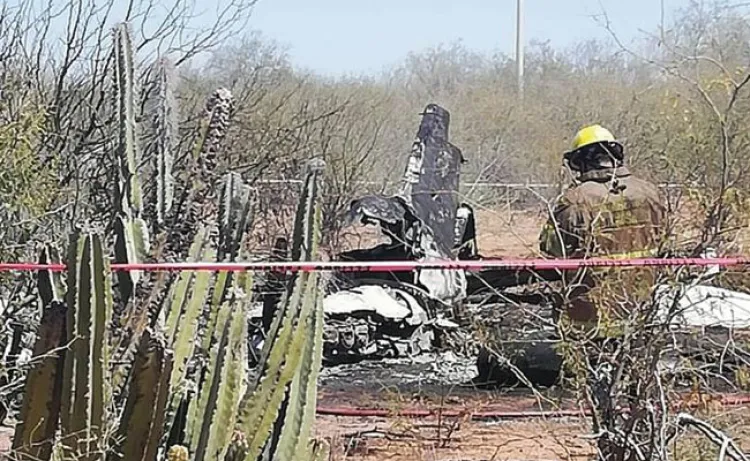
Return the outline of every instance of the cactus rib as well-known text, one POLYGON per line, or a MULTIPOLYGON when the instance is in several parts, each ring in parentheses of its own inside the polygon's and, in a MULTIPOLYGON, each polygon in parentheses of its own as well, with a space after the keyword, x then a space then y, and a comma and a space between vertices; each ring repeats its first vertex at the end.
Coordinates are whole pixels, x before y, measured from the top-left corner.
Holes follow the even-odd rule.
POLYGON ((177 121, 178 115, 173 87, 174 70, 171 62, 165 58, 159 61, 157 69, 157 97, 158 101, 153 119, 153 126, 154 136, 152 152, 155 174, 154 187, 156 218, 158 224, 163 224, 167 214, 171 211, 174 195, 174 189, 172 169, 175 155, 179 142, 179 135, 177 121))
MULTIPOLYGON (((172 300, 167 316, 166 329, 167 327, 167 339, 170 344, 174 342, 177 331, 178 321, 180 319, 187 297, 189 286, 196 273, 193 271, 182 271, 180 275, 173 291, 170 295, 172 300)), ((201 227, 198 230, 191 245, 188 256, 188 261, 195 262, 201 259, 205 242, 206 232, 205 228, 201 227)))
POLYGON ((108 266, 99 236, 95 234, 88 234, 82 241, 75 233, 71 238, 70 258, 68 262, 69 275, 67 301, 68 305, 67 336, 72 341, 71 350, 66 354, 63 376, 63 405, 61 419, 65 450, 82 459, 94 459, 101 450, 98 445, 103 443, 102 437, 105 421, 105 401, 109 396, 104 378, 104 374, 108 359, 107 342, 105 338, 105 327, 111 313, 111 293, 109 289, 108 266))
POLYGON ((210 396, 210 384, 214 379, 214 374, 219 372, 218 364, 222 356, 223 349, 226 345, 224 341, 225 331, 228 327, 230 318, 231 307, 225 304, 223 304, 216 309, 215 316, 215 323, 211 325, 206 334, 206 338, 208 342, 203 349, 210 351, 209 358, 209 362, 206 368, 206 376, 203 384, 201 387, 199 397, 189 409, 189 414, 186 423, 186 435, 188 439, 191 450, 195 451, 198 445, 202 424, 205 418, 206 410, 210 396))
POLYGON ((114 28, 115 60, 114 72, 115 82, 115 106, 116 110, 119 144, 118 148, 121 173, 125 180, 125 191, 121 195, 122 202, 121 206, 123 210, 133 209, 135 217, 139 217, 142 209, 142 193, 137 171, 140 158, 138 142, 136 118, 136 104, 135 74, 132 39, 129 24, 121 23, 114 28))
MULTIPOLYGON (((192 356, 196 343, 196 336, 198 332, 198 324, 204 303, 207 297, 212 276, 211 272, 199 272, 195 277, 195 283, 185 309, 184 315, 180 317, 180 321, 174 339, 173 347, 175 355, 175 364, 170 382, 172 389, 176 389, 184 379, 188 360, 192 356)), ((215 250, 208 248, 205 253, 206 257, 210 260, 215 256, 215 250)))
POLYGON ((169 376, 172 362, 171 353, 166 349, 164 341, 147 328, 141 336, 133 367, 133 378, 130 384, 129 393, 117 433, 117 437, 120 444, 117 450, 110 453, 109 459, 113 461, 120 458, 135 461, 149 461, 155 458, 157 446, 163 433, 163 415, 165 410, 169 376))
POLYGON ((323 310, 322 299, 315 293, 309 302, 314 303, 315 307, 311 315, 312 324, 308 334, 299 367, 299 371, 292 384, 286 416, 277 449, 275 459, 282 460, 294 460, 296 454, 306 449, 315 415, 317 396, 317 379, 322 358, 323 310))
POLYGON ((195 455, 196 459, 219 460, 223 459, 229 446, 231 433, 225 429, 235 425, 238 405, 244 391, 243 387, 247 360, 247 325, 245 312, 241 309, 235 309, 224 329, 218 349, 219 356, 213 372, 213 379, 208 384, 208 398, 203 419, 203 424, 195 455))
POLYGON ((53 438, 56 431, 61 409, 62 373, 65 351, 62 347, 66 341, 65 335, 66 307, 64 303, 53 301, 44 309, 33 353, 35 360, 26 380, 23 403, 20 415, 21 422, 16 426, 12 447, 18 459, 25 461, 50 459, 53 447, 53 438))

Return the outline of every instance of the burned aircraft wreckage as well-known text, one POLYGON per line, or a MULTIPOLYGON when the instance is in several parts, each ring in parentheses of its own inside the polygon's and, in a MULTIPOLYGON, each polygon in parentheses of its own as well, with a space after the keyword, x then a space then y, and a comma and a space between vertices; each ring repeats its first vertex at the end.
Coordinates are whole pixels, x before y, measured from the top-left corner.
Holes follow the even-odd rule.
MULTIPOLYGON (((557 271, 484 270, 477 272, 429 269, 410 272, 343 272, 334 274, 328 285, 324 306, 326 321, 324 329, 324 361, 329 364, 390 357, 407 357, 442 348, 460 348, 464 352, 477 355, 478 375, 476 381, 515 381, 509 368, 497 364, 512 361, 532 384, 551 385, 557 380, 563 363, 552 346, 556 341, 550 286, 561 279, 557 271), (473 331, 490 331, 490 338, 477 338, 473 331)), ((449 141, 450 113, 442 107, 431 103, 425 109, 407 162, 400 193, 394 196, 372 195, 352 200, 346 217, 348 224, 375 225, 389 241, 371 248, 351 250, 337 255, 340 261, 421 261, 482 259, 477 250, 475 215, 471 206, 458 201, 460 171, 465 159, 461 150, 449 141)), ((675 330, 721 328, 725 330, 750 328, 750 295, 704 285, 705 278, 697 277, 694 283, 679 287, 655 287, 665 310, 676 301, 684 313, 676 319, 675 330)), ((272 309, 277 296, 266 297, 264 310, 272 309)))
MULTIPOLYGON (((431 261, 456 259, 458 253, 471 255, 473 229, 468 228, 467 207, 457 204, 460 168, 464 160, 460 150, 448 141, 450 114, 442 107, 433 104, 426 106, 406 167, 401 194, 394 196, 368 196, 352 201, 347 218, 350 224, 376 225, 390 241, 372 248, 349 251, 339 255, 339 260, 350 261, 399 260, 431 261)), ((420 270, 413 273, 386 273, 354 272, 337 274, 330 286, 331 292, 323 302, 328 321, 325 331, 324 354, 330 361, 344 361, 352 359, 409 355, 433 349, 438 331, 457 327, 442 315, 465 299, 467 286, 465 274, 461 271, 443 270, 420 270)))
MULTIPOLYGON (((473 213, 469 206, 457 202, 460 169, 464 159, 460 150, 448 141, 450 113, 438 105, 429 104, 422 113, 422 119, 409 156, 400 193, 394 196, 372 195, 353 200, 345 217, 348 225, 375 225, 388 242, 370 248, 355 249, 336 255, 342 261, 428 261, 475 257, 476 246, 473 213)), ((450 312, 466 298, 467 280, 464 271, 446 270, 422 270, 413 272, 343 272, 334 274, 327 286, 327 294, 324 300, 325 323, 323 356, 326 363, 339 363, 378 358, 411 356, 434 349, 442 332, 456 330, 459 326, 448 319, 450 312)), ((255 323, 267 322, 283 290, 283 277, 268 273, 269 280, 265 285, 262 304, 253 315, 255 323)), ((284 239, 279 238, 271 259, 283 259, 286 252, 284 239)), ((259 344, 261 334, 254 341, 259 344)))

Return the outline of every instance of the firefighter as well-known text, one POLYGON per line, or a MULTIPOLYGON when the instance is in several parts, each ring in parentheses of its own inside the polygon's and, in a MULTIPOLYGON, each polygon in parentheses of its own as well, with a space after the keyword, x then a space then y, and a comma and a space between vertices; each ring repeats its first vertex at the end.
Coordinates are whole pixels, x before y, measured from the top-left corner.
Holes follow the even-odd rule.
MULTIPOLYGON (((665 208, 660 200, 658 189, 654 184, 634 176, 626 167, 623 145, 616 140, 610 131, 599 125, 592 125, 579 130, 574 139, 572 149, 564 155, 564 162, 574 176, 575 182, 562 196, 540 235, 540 249, 546 255, 557 258, 582 258, 587 257, 632 258, 654 256, 659 252, 662 226, 665 218, 665 208)), ((569 297, 565 310, 573 322, 595 323, 599 320, 602 307, 596 305, 607 300, 594 300, 592 289, 605 276, 626 274, 618 280, 637 281, 643 288, 642 293, 633 292, 635 296, 650 295, 649 270, 626 270, 616 269, 583 270, 564 275, 569 297)))
MULTIPOLYGON (((572 150, 564 155, 564 162, 576 179, 559 200, 540 235, 540 250, 548 256, 555 258, 583 258, 588 257, 633 258, 659 254, 661 229, 665 218, 665 209, 660 200, 658 190, 653 184, 633 176, 625 165, 624 148, 607 129, 597 125, 582 128, 575 137, 572 150)), ((601 345, 608 344, 620 336, 623 317, 650 297, 655 278, 649 268, 617 268, 586 269, 561 273, 563 289, 557 291, 551 300, 559 320, 566 319, 569 326, 568 337, 588 338, 601 345)), ((494 335, 507 345, 501 353, 509 362, 499 361, 494 352, 483 347, 477 359, 478 374, 474 383, 515 383, 518 370, 535 385, 550 386, 558 380, 563 364, 555 345, 557 335, 541 331, 535 336, 513 340, 502 333, 494 335)))

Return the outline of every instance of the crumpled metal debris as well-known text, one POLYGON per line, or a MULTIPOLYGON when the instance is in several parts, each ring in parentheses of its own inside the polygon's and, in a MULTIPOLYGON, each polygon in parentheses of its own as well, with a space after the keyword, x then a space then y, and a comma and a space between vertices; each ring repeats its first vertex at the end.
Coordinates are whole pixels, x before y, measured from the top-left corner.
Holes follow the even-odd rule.
MULTIPOLYGON (((399 196, 367 196, 352 201, 347 216, 348 223, 375 224, 391 241, 373 248, 353 250, 339 255, 339 259, 359 261, 388 260, 409 260, 428 261, 456 259, 456 242, 466 243, 465 233, 473 235, 473 219, 465 206, 461 212, 461 221, 456 221, 459 210, 456 194, 459 183, 460 166, 465 161, 460 150, 448 141, 450 116, 447 110, 435 104, 429 104, 422 114, 422 118, 403 177, 404 185, 399 196)), ((431 350, 434 342, 441 329, 453 329, 455 324, 438 320, 438 312, 463 301, 466 297, 467 281, 463 271, 441 270, 419 270, 412 274, 343 273, 338 275, 324 303, 326 317, 324 357, 329 360, 339 360, 412 355, 431 350)))
POLYGON ((750 295, 717 287, 705 285, 680 286, 674 287, 666 285, 656 286, 655 294, 659 308, 659 317, 663 320, 667 320, 671 312, 675 312, 671 321, 678 327, 723 327, 733 329, 745 329, 750 328, 750 295))
POLYGON ((374 285, 363 285, 351 289, 339 291, 326 297, 324 301, 324 311, 328 321, 324 326, 324 355, 328 360, 345 361, 371 355, 386 357, 393 357, 418 354, 431 348, 432 333, 421 329, 429 321, 427 312, 413 295, 393 287, 374 285))
POLYGON ((416 325, 424 323, 428 320, 427 314, 414 296, 401 290, 395 289, 391 287, 374 285, 366 285, 334 293, 324 299, 324 310, 326 314, 331 315, 345 314, 356 315, 362 313, 372 314, 391 321, 404 322, 410 325, 416 325))

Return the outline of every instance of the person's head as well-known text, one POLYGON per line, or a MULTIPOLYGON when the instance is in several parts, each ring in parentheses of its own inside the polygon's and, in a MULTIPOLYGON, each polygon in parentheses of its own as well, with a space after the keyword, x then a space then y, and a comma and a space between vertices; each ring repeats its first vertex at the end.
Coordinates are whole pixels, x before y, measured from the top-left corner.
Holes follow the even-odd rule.
POLYGON ((622 144, 618 142, 610 131, 597 124, 588 126, 578 131, 574 139, 571 151, 564 154, 564 159, 570 169, 579 173, 595 170, 616 168, 624 164, 624 152, 622 144))

